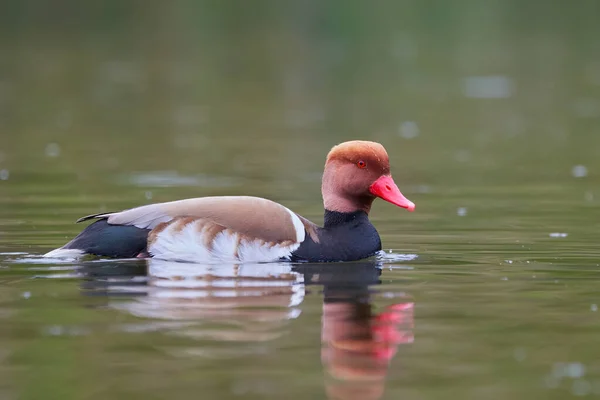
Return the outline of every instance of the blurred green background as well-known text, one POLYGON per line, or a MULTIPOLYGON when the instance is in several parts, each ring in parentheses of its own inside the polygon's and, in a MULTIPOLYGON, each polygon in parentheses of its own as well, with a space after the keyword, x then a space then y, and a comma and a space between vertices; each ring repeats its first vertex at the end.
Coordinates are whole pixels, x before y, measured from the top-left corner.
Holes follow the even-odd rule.
POLYGON ((276 200, 317 222, 321 221, 320 176, 327 151, 342 140, 365 139, 380 141, 389 151, 394 176, 404 194, 418 205, 413 215, 379 202, 371 214, 386 249, 419 255, 408 269, 383 270, 382 287, 391 292, 407 292, 415 298, 415 342, 391 363, 385 398, 556 398, 600 394, 597 302, 600 171, 600 1, 567 2, 534 0, 434 1, 53 1, 5 0, 0 3, 0 345, 0 397, 13 398, 277 398, 326 398, 318 352, 322 299, 316 290, 302 302, 302 316, 290 326, 286 337, 241 360, 176 357, 156 350, 162 345, 177 346, 173 338, 156 332, 140 337, 111 331, 111 323, 139 318, 132 314, 94 309, 79 295, 79 275, 31 280, 37 273, 50 277, 56 267, 40 264, 36 256, 64 243, 82 228, 72 222, 81 215, 186 197, 231 194, 258 195, 276 200), (237 393, 227 385, 252 370, 259 382, 291 382, 266 393, 255 380, 248 392, 237 393), (88 335, 46 335, 48 324, 73 324, 93 332, 88 335))

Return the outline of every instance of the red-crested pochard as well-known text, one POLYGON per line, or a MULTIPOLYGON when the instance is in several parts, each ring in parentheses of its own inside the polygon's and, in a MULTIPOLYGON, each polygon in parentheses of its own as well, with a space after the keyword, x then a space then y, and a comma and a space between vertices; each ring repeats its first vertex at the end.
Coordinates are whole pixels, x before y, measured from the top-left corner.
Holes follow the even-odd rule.
POLYGON ((98 220, 85 228, 78 236, 62 247, 47 253, 46 257, 77 257, 85 254, 121 258, 149 256, 160 259, 206 263, 221 262, 268 262, 281 260, 315 262, 352 261, 369 257, 381 250, 380 236, 367 217, 373 201, 377 197, 413 212, 415 205, 403 196, 391 176, 387 152, 381 144, 368 141, 348 141, 333 147, 327 156, 322 181, 322 193, 325 211, 323 228, 318 226, 280 204, 263 198, 243 196, 204 197, 147 205, 119 212, 95 214, 81 218, 77 222, 93 219, 98 220))

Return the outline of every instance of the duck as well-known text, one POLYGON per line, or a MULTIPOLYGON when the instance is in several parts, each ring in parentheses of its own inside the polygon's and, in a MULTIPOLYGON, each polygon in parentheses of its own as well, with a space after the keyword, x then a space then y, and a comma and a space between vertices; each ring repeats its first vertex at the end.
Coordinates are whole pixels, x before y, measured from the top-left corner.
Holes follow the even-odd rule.
POLYGON ((52 258, 80 258, 86 255, 113 258, 153 258, 179 262, 212 263, 230 262, 239 263, 282 262, 341 262, 362 260, 377 255, 383 247, 378 232, 368 218, 374 200, 378 198, 411 212, 415 210, 415 204, 404 196, 392 178, 388 154, 383 145, 374 141, 352 140, 333 146, 326 157, 321 186, 324 209, 323 226, 319 226, 279 203, 262 197, 246 196, 211 196, 185 199, 145 205, 116 212, 97 213, 80 218, 76 222, 93 221, 68 243, 43 255, 52 258))

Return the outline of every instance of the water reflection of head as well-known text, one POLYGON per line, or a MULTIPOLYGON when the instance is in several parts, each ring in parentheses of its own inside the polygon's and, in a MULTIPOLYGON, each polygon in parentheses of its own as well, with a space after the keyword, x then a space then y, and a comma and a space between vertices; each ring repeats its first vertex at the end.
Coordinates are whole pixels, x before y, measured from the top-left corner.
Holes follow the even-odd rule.
POLYGON ((323 285, 324 300, 322 322, 322 346, 321 357, 326 373, 326 389, 330 399, 378 399, 382 396, 389 364, 396 351, 399 344, 412 342, 412 317, 413 303, 408 300, 388 305, 378 314, 374 312, 372 303, 373 285, 380 285, 381 264, 375 261, 332 265, 313 265, 301 266, 295 269, 304 274, 305 285, 323 285))

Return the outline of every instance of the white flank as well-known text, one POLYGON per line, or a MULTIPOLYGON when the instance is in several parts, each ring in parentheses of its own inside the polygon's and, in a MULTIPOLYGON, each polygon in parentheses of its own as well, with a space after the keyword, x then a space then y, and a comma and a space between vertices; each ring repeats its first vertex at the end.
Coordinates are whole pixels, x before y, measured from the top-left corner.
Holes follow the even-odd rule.
POLYGON ((269 245, 260 240, 250 240, 243 238, 239 240, 239 234, 228 230, 223 231, 217 234, 213 241, 210 249, 204 245, 205 230, 199 230, 197 224, 202 222, 198 221, 190 223, 180 230, 174 232, 173 225, 160 232, 148 248, 149 253, 155 258, 165 260, 204 263, 232 262, 236 263, 257 262, 273 262, 290 256, 292 252, 298 248, 301 243, 295 243, 289 246, 275 245, 269 245))
POLYGON ((58 248, 47 253, 42 256, 48 258, 73 259, 77 259, 84 255, 84 251, 77 249, 68 249, 58 248))
POLYGON ((288 213, 289 213, 295 229, 296 233, 296 242, 301 243, 305 240, 305 229, 304 225, 298 216, 293 212, 287 208, 285 208, 288 213))

